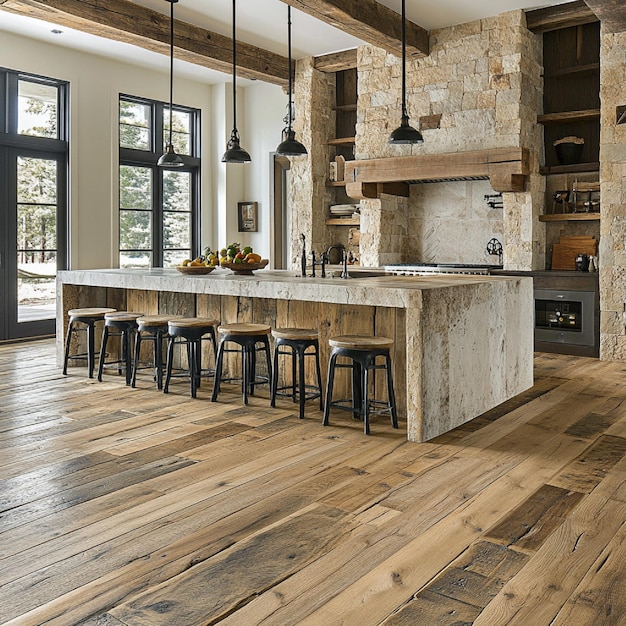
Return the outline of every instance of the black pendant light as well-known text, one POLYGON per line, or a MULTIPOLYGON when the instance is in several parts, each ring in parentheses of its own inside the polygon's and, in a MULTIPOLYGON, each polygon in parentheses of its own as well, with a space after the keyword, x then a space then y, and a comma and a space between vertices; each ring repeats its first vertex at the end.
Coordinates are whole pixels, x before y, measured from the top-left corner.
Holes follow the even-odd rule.
POLYGON ((406 104, 406 33, 405 0, 402 0, 402 17, 401 28, 402 50, 402 108, 401 125, 391 133, 389 140, 389 144, 414 144, 423 143, 423 138, 421 133, 410 125, 406 104))
POLYGON ((289 74, 288 93, 288 112, 287 119, 288 125, 283 131, 282 141, 276 149, 276 153, 283 156, 296 156, 307 155, 307 151, 304 145, 295 139, 295 132, 292 127, 293 115, 292 88, 292 57, 291 34, 291 6, 287 4, 288 20, 288 70, 289 74))
POLYGON ((230 139, 227 144, 227 149, 222 158, 222 162, 229 163, 246 163, 252 161, 248 152, 241 148, 239 134, 237 129, 236 114, 236 24, 235 20, 236 12, 236 0, 232 0, 232 27, 233 33, 232 37, 233 49, 233 107, 233 127, 230 139))
POLYGON ((165 152, 157 161, 157 166, 168 167, 180 167, 184 165, 183 159, 175 151, 172 142, 173 92, 173 73, 174 51, 174 5, 179 0, 166 0, 170 5, 170 68, 169 91, 170 95, 169 104, 169 137, 165 152))

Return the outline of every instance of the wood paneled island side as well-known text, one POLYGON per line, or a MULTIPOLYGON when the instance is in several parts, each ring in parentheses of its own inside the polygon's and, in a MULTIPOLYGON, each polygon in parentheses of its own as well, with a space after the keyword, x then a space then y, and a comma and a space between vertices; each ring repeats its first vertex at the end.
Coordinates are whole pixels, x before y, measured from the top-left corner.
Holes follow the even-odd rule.
POLYGON ((236 276, 228 270, 218 269, 205 276, 184 276, 173 269, 130 270, 110 269, 61 271, 57 279, 57 356, 61 363, 68 309, 89 306, 110 306, 144 313, 215 317, 225 324, 237 321, 266 323, 276 327, 295 326, 320 329, 322 369, 328 362, 328 337, 339 334, 383 335, 394 338, 394 380, 400 418, 406 418, 408 440, 416 442, 426 441, 472 419, 533 385, 533 304, 532 279, 527 277, 448 275, 412 276, 381 276, 362 278, 302 278, 289 271, 260 271, 251 276, 236 276))

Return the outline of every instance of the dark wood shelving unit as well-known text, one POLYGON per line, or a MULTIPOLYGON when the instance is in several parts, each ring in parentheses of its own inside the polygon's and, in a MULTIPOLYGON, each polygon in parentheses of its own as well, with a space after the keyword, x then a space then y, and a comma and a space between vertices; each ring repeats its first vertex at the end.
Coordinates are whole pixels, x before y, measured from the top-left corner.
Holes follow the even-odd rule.
POLYGON ((583 165, 597 163, 599 159, 600 129, 600 22, 593 22, 559 29, 543 33, 544 65, 544 113, 537 116, 537 121, 544 126, 545 162, 544 174, 591 171, 583 165), (554 146, 555 141, 570 136, 582 137, 585 141, 580 164, 563 166, 559 163, 554 146), (558 171, 556 167, 579 168, 558 171))

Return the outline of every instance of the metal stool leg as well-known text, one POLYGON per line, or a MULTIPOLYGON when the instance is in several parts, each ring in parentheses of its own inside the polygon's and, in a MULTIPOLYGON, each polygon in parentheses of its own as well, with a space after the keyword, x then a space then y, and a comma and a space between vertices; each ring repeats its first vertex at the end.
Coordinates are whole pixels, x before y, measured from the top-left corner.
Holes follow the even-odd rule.
POLYGON ((94 336, 95 332, 95 323, 91 320, 87 325, 88 351, 88 368, 89 372, 88 377, 93 378, 94 371, 95 367, 95 340, 94 336))
POLYGON ((325 426, 329 425, 329 416, 332 399, 332 395, 334 383, 335 365, 338 354, 332 353, 331 354, 329 361, 325 404, 324 408, 323 425, 325 426))
POLYGON ((66 339, 64 360, 63 371, 63 375, 67 375, 67 370, 70 353, 71 340, 74 330, 74 322, 70 320, 69 324, 66 339))
MULTIPOLYGON (((105 325, 103 330, 103 334, 98 367, 97 380, 102 383, 102 376, 104 364, 109 333, 109 328, 105 325)), ((91 345, 88 350, 91 354, 91 345)), ((92 377, 90 369, 90 378, 92 377)), ((93 341, 92 337, 89 342, 93 341)))
POLYGON ((389 408, 391 413, 391 419, 393 428, 398 429, 398 424, 397 411, 393 381, 392 368, 390 354, 385 354, 386 366, 389 408))
POLYGON ((169 384, 171 379, 173 362, 174 344, 174 338, 170 337, 168 340, 167 356, 166 375, 163 390, 164 393, 168 393, 169 389, 169 384))

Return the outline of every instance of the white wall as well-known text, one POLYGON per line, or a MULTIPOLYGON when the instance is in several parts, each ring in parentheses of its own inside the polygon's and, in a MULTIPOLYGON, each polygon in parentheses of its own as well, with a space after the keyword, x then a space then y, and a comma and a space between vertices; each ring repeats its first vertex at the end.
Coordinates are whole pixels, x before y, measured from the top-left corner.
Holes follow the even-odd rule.
POLYGON ((244 114, 245 146, 252 158, 252 163, 246 166, 247 170, 244 201, 258 201, 258 233, 240 233, 240 239, 253 246, 254 250, 266 258, 270 256, 270 213, 271 209, 270 194, 270 185, 273 169, 273 153, 281 141, 281 135, 284 124, 283 119, 286 115, 288 98, 280 87, 262 82, 256 82, 245 89, 245 107, 244 114))
MULTIPOLYGON (((164 57, 164 71, 160 72, 40 42, 1 31, 0 36, 0 66, 68 81, 70 85, 70 266, 73 270, 117 266, 118 148, 118 97, 122 93, 164 101, 169 100, 168 63, 164 57)), ((237 234, 236 201, 252 199, 260 202, 262 225, 252 244, 261 251, 269 251, 269 194, 268 154, 279 142, 286 97, 278 104, 280 88, 260 83, 238 91, 238 114, 242 145, 252 154, 253 162, 238 174, 220 162, 232 125, 230 91, 222 85, 215 86, 175 76, 174 103, 201 109, 201 142, 202 148, 201 189, 202 245, 224 245, 226 241, 217 241, 224 235, 237 234), (231 188, 231 194, 224 193, 224 185, 231 188), (245 101, 250 98, 254 104, 247 107, 245 101)))

